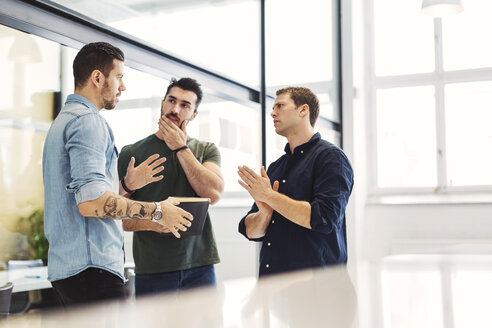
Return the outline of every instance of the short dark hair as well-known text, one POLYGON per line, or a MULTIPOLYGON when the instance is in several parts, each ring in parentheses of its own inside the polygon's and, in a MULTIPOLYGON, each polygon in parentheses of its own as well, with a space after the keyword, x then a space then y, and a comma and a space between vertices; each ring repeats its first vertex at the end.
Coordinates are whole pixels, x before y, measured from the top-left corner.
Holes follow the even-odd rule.
POLYGON ((197 98, 195 110, 195 113, 201 101, 203 96, 203 92, 202 91, 201 86, 196 80, 191 78, 186 77, 178 80, 176 78, 172 78, 170 83, 167 89, 166 93, 164 97, 165 98, 173 87, 178 87, 182 89, 187 91, 191 91, 195 93, 197 97, 197 98))
POLYGON ((94 70, 98 70, 102 72, 106 78, 110 72, 113 68, 113 60, 116 59, 124 62, 124 53, 118 48, 106 42, 93 42, 85 45, 77 54, 73 62, 73 71, 75 87, 83 87, 94 70))
POLYGON ((285 93, 289 93, 292 99, 297 107, 307 104, 309 106, 310 116, 310 123, 313 128, 319 115, 319 101, 317 97, 310 89, 303 87, 287 87, 277 90, 276 95, 278 96, 285 93))

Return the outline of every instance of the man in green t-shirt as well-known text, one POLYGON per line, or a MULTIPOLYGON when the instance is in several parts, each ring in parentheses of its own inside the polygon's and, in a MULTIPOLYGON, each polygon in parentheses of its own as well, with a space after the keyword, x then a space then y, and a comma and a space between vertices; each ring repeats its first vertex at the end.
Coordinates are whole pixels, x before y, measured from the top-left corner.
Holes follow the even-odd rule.
MULTIPOLYGON (((186 125, 198 115, 197 109, 202 99, 202 91, 199 84, 192 78, 183 78, 179 80, 172 79, 161 105, 161 116, 157 132, 133 144, 123 147, 118 162, 118 169, 122 184, 127 192, 126 196, 136 200, 155 201, 163 200, 169 197, 200 197, 209 198, 212 204, 216 203, 222 195, 224 183, 220 167, 220 154, 215 144, 201 141, 187 136, 186 125), (162 180, 148 185, 137 190, 132 189, 136 182, 124 177, 128 164, 137 165, 153 154, 157 154, 166 158, 164 176, 162 180)), ((202 234, 177 238, 157 223, 152 221, 124 220, 123 224, 125 231, 134 231, 133 240, 133 249, 136 276, 135 283, 137 296, 148 294, 216 284, 214 265, 220 262, 208 212, 202 234)), ((170 227, 179 234, 178 227, 170 227)))

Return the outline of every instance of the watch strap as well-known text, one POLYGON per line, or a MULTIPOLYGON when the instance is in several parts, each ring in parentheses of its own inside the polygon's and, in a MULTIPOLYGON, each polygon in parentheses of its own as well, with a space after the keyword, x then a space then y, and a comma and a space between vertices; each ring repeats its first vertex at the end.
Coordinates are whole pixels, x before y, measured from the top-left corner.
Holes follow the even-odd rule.
POLYGON ((188 147, 187 145, 184 146, 174 150, 174 151, 172 152, 177 153, 182 150, 185 149, 189 148, 188 147))

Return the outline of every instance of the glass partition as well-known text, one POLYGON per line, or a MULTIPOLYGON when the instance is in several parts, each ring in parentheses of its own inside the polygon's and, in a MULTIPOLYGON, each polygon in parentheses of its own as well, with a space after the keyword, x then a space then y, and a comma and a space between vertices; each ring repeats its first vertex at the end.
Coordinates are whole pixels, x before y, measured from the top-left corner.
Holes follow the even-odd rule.
MULTIPOLYGON (((0 100, 0 209, 2 213, 0 219, 0 269, 11 259, 39 258, 35 245, 30 244, 35 233, 32 229, 37 221, 42 223, 37 225, 42 229, 44 194, 42 176, 42 151, 46 134, 54 117, 69 94, 73 93, 72 62, 78 50, 42 38, 0 25, 0 69, 3 73, 0 88, 4 91, 0 100)), ((225 195, 232 192, 244 192, 237 182, 237 165, 259 167, 261 160, 261 130, 259 104, 246 99, 219 98, 212 86, 205 84, 203 100, 197 118, 189 125, 188 134, 201 140, 214 142, 219 148, 222 158, 222 170, 225 180, 225 195)), ((170 81, 126 66, 124 79, 127 88, 115 110, 101 112, 112 128, 115 136, 117 148, 121 149, 124 145, 133 143, 155 132, 160 114, 160 104, 170 81)))
POLYGON ((2 74, 0 85, 2 92, 0 99, 0 209, 2 214, 0 220, 0 269, 10 258, 25 259, 35 256, 37 245, 28 246, 34 239, 36 232, 32 230, 37 222, 42 219, 44 197, 42 175, 42 150, 47 130, 57 109, 60 90, 60 45, 50 41, 0 25, 0 70, 2 74))
POLYGON ((56 0, 57 3, 125 33, 138 38, 179 58, 220 73, 242 83, 252 86, 259 86, 259 40, 260 36, 259 27, 259 0, 198 1, 194 0, 170 1, 153 0, 141 1, 56 0))

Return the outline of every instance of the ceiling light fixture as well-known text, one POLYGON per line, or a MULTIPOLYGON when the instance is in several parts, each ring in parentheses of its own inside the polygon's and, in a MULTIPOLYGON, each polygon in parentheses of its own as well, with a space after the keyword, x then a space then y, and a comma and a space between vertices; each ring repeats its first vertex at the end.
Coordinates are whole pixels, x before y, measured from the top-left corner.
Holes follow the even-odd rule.
POLYGON ((422 5, 422 12, 425 14, 430 15, 434 17, 442 17, 456 14, 462 12, 464 9, 461 3, 461 0, 423 0, 422 5))

